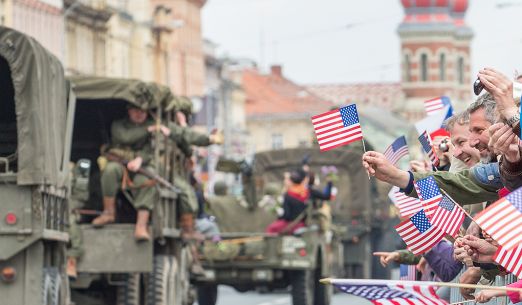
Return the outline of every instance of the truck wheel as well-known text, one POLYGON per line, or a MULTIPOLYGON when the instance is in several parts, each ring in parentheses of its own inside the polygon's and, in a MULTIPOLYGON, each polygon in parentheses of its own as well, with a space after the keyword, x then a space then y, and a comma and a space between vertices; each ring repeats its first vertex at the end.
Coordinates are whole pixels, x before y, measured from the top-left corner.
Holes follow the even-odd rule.
POLYGON ((312 291, 314 291, 313 272, 306 270, 297 270, 290 272, 290 279, 292 302, 293 305, 313 305, 313 296, 312 291))
POLYGON ((117 287, 117 300, 116 305, 140 305, 141 294, 140 291, 141 273, 133 273, 131 274, 127 274, 123 285, 117 287))
POLYGON ((176 303, 177 296, 180 294, 180 290, 176 290, 176 283, 178 278, 176 274, 177 272, 177 264, 175 261, 174 257, 166 255, 158 255, 154 257, 153 268, 153 272, 150 274, 147 289, 147 305, 177 305, 181 303, 176 303))
POLYGON ((217 285, 213 284, 202 284, 197 286, 197 291, 198 305, 215 305, 217 301, 217 285))
POLYGON ((321 278, 321 270, 322 269, 318 268, 315 270, 314 283, 314 305, 328 305, 330 304, 333 292, 333 286, 331 285, 327 285, 319 283, 319 281, 321 278))
POLYGON ((66 302, 62 299, 62 278, 59 271, 57 267, 51 267, 49 268, 44 268, 43 273, 42 294, 42 305, 61 305, 66 302))

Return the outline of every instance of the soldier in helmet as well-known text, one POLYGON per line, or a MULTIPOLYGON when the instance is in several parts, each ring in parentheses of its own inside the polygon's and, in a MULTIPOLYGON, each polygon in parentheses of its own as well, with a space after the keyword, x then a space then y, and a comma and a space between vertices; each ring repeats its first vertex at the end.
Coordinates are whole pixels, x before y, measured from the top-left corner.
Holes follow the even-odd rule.
POLYGON ((101 181, 103 197, 103 213, 93 220, 92 224, 98 226, 113 223, 115 219, 116 204, 115 200, 118 192, 122 186, 129 188, 132 195, 132 203, 138 212, 134 236, 138 241, 151 239, 147 229, 151 210, 158 195, 153 181, 138 172, 140 168, 149 166, 153 153, 151 142, 150 126, 154 126, 154 121, 148 117, 146 110, 136 105, 129 104, 127 108, 127 118, 112 122, 111 135, 110 153, 129 161, 125 167, 119 162, 109 160, 103 170, 101 181))

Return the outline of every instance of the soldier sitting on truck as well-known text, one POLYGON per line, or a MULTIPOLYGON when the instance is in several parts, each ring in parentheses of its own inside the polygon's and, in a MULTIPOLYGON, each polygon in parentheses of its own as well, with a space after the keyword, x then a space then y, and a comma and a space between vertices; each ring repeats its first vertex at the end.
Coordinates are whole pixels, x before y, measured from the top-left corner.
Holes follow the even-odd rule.
POLYGON ((154 124, 145 110, 130 103, 127 108, 128 117, 113 122, 111 128, 111 142, 109 153, 125 160, 129 160, 126 166, 119 162, 109 160, 102 172, 101 181, 103 197, 103 213, 92 221, 92 225, 101 226, 115 222, 116 202, 116 195, 121 188, 128 188, 133 196, 132 203, 138 212, 134 236, 137 241, 147 241, 151 239, 147 228, 153 204, 157 195, 157 189, 153 186, 154 181, 136 171, 148 165, 152 157, 151 134, 148 127, 154 124))
POLYGON ((331 181, 327 181, 327 187, 324 193, 313 188, 309 187, 309 178, 307 172, 301 168, 293 170, 290 174, 289 179, 290 180, 283 201, 283 215, 277 220, 272 223, 266 228, 266 232, 274 234, 291 233, 295 232, 296 230, 305 226, 305 212, 310 201, 312 202, 318 199, 321 200, 329 200, 331 195, 332 183, 331 181))

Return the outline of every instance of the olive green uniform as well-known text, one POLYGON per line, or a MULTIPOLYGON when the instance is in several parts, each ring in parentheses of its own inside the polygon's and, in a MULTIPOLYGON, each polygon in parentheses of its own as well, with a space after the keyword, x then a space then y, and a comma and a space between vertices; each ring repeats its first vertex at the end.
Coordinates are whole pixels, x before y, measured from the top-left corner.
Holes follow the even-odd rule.
MULTIPOLYGON (((136 124, 126 118, 112 123, 111 130, 111 152, 120 156, 129 161, 139 156, 143 159, 142 167, 147 167, 153 155, 153 150, 151 144, 151 135, 147 128, 155 123, 151 120, 147 120, 141 124, 136 124)), ((150 179, 144 175, 137 173, 129 172, 129 177, 132 181, 132 186, 129 190, 133 196, 132 204, 137 209, 143 209, 152 210, 154 202, 158 197, 157 188, 146 185, 150 179)), ((115 197, 121 186, 125 170, 123 165, 118 162, 109 161, 103 171, 101 178, 102 191, 104 197, 115 197)))

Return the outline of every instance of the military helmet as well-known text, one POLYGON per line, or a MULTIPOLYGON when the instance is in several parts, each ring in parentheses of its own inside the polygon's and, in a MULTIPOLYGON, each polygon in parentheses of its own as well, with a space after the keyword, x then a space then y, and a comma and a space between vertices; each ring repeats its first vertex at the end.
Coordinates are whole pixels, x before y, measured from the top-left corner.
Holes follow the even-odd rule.
POLYGON ((227 191, 228 189, 227 184, 223 181, 217 181, 214 185, 214 193, 217 195, 223 195, 221 196, 227 195, 227 191))

